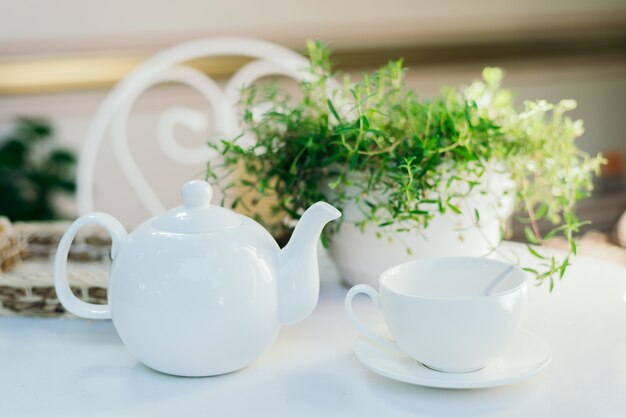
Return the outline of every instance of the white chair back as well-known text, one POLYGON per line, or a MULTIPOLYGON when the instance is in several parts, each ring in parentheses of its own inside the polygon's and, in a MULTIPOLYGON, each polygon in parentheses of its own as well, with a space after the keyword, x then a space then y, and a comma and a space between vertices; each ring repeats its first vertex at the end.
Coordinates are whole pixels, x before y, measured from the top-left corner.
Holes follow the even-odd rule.
MULTIPOLYGON (((154 85, 165 82, 178 82, 186 85, 202 94, 210 104, 213 111, 214 126, 209 127, 209 116, 189 108, 177 106, 167 109, 160 117, 157 128, 157 143, 169 158, 182 164, 196 164, 209 161, 217 157, 217 152, 204 144, 195 148, 182 147, 176 141, 173 134, 174 127, 179 124, 197 132, 207 131, 227 137, 235 137, 240 129, 236 109, 242 86, 251 84, 262 77, 276 75, 285 76, 298 80, 308 77, 306 70, 309 64, 306 58, 284 47, 258 40, 241 38, 210 38, 181 44, 159 52, 136 69, 114 87, 101 104, 88 130, 80 155, 78 167, 77 192, 78 211, 81 215, 94 211, 94 182, 95 168, 99 149, 106 135, 110 132, 114 154, 122 172, 145 207, 152 216, 162 213, 165 209, 161 200, 135 162, 130 152, 127 139, 127 126, 130 109, 139 96, 154 85), (211 78, 202 72, 184 64, 190 60, 213 56, 237 56, 248 57, 254 60, 240 68, 230 79, 223 89, 211 78)), ((254 139, 245 137, 248 142, 254 139)))

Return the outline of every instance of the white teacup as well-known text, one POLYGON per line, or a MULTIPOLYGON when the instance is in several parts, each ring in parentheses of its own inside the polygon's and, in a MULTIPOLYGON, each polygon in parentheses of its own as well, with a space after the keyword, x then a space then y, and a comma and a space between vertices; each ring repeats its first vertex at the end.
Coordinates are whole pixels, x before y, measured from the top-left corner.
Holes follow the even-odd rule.
POLYGON ((499 261, 482 258, 460 257, 444 257, 411 261, 388 269, 380 277, 380 293, 369 285, 356 285, 349 290, 345 300, 345 305, 348 316, 365 336, 388 348, 401 351, 428 367, 442 372, 463 373, 479 370, 504 353, 513 342, 520 329, 527 300, 527 286, 524 272, 520 269, 499 261), (353 311, 352 298, 359 293, 366 293, 382 312, 393 341, 383 337, 361 322, 353 311), (494 280, 507 269, 511 270, 490 294, 486 296, 485 291, 494 280))

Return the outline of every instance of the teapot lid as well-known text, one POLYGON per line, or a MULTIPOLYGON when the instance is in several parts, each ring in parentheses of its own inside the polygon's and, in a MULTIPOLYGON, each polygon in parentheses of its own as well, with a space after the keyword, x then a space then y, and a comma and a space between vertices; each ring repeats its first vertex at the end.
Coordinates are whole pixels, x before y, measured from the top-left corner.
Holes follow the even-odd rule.
POLYGON ((232 211, 210 203, 213 195, 212 188, 207 182, 199 180, 186 182, 182 189, 183 205, 170 210, 154 219, 152 223, 153 227, 162 231, 167 232, 185 234, 208 233, 215 232, 239 226, 242 224, 242 220, 237 214, 232 211))

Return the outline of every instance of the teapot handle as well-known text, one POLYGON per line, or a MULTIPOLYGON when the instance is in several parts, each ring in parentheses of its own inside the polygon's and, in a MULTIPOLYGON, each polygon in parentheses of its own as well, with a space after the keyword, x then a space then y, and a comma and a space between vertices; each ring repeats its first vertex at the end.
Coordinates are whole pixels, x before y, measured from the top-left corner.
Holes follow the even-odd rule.
POLYGON ((70 312, 77 316, 92 319, 111 319, 111 312, 109 304, 104 305, 88 303, 80 300, 73 293, 70 287, 67 277, 67 260, 71 244, 78 231, 85 225, 96 224, 105 228, 111 236, 112 240, 111 258, 115 257, 123 240, 127 233, 124 227, 113 217, 107 214, 101 213, 94 213, 80 217, 74 221, 63 236, 60 242, 56 253, 54 274, 55 278, 55 288, 58 298, 64 307, 70 312))

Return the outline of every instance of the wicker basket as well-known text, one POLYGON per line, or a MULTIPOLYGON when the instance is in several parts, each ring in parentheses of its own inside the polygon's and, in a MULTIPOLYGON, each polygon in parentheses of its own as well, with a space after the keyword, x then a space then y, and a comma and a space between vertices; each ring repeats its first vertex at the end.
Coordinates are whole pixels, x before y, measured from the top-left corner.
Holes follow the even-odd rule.
POLYGON ((22 236, 21 237, 6 217, 0 217, 0 272, 9 271, 16 267, 21 261, 21 252, 26 248, 25 241, 22 236))
MULTIPOLYGON (((2 267, 0 271, 0 315, 51 316, 59 316, 67 314, 56 297, 54 288, 53 259, 59 241, 70 224, 69 222, 35 223, 18 223, 11 225, 5 218, 0 224, 5 232, 0 235, 0 260, 2 267)), ((93 303, 107 303, 107 280, 110 261, 110 239, 104 230, 97 227, 86 227, 78 234, 70 251, 70 260, 68 264, 68 280, 73 291, 80 299, 93 303)))

